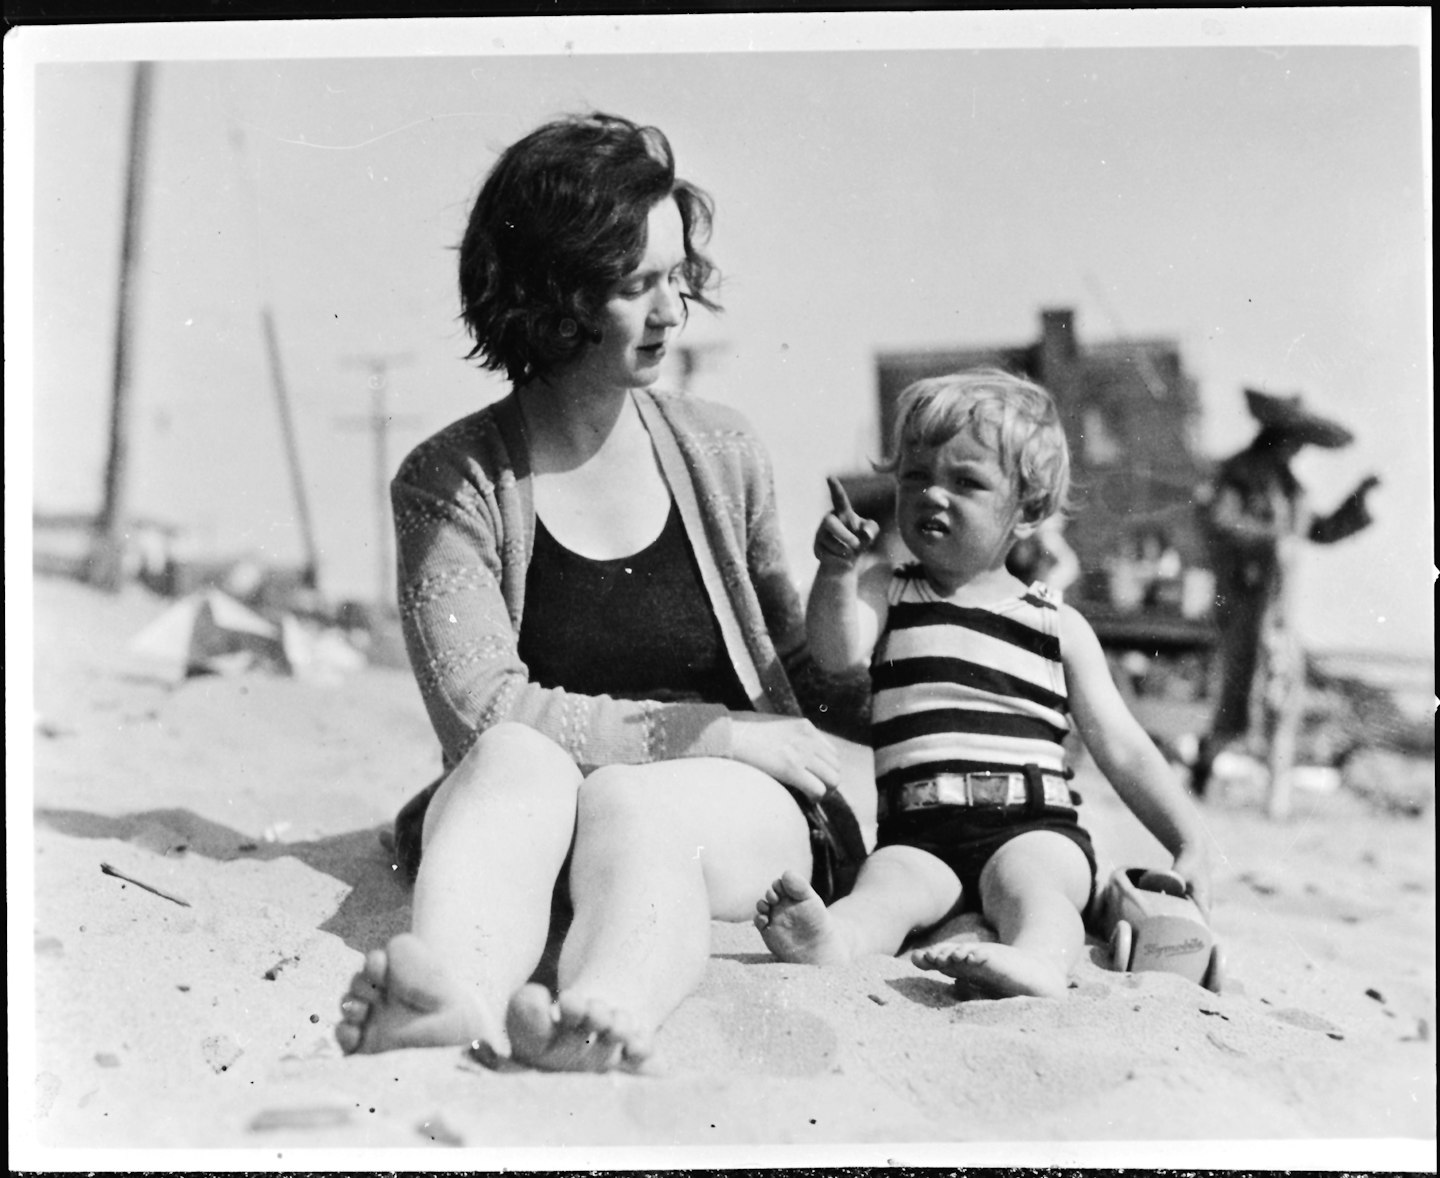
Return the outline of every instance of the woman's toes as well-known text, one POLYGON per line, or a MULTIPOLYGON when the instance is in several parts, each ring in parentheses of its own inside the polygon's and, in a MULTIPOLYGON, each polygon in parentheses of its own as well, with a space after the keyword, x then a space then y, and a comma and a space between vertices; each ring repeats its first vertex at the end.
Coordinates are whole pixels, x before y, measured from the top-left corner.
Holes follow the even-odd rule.
POLYGON ((381 986, 372 981, 363 973, 357 973, 352 979, 346 996, 370 1004, 374 1004, 382 1000, 384 996, 384 991, 381 986))
POLYGON ((548 992, 543 986, 531 983, 521 988, 512 998, 507 1009, 507 1033, 517 1058, 532 1059, 548 1047, 556 1032, 555 1008, 548 992))
POLYGON ((362 1027, 348 1022, 343 1022, 336 1025, 334 1033, 336 1040, 342 1051, 346 1055, 355 1053, 360 1046, 363 1036, 362 1027))
POLYGON ((555 1001, 555 1009, 558 1015, 558 1021, 562 1030, 590 1035, 596 1024, 598 1008, 592 1003, 562 992, 555 1001))
POLYGON ((348 996, 340 1002, 340 1009, 344 1022, 360 1027, 367 1020, 370 1010, 370 1004, 352 996, 348 996))
POLYGON ((377 987, 383 987, 386 981, 388 972, 388 958, 386 952, 382 949, 377 948, 369 951, 366 955, 362 973, 356 975, 356 982, 367 981, 377 987))

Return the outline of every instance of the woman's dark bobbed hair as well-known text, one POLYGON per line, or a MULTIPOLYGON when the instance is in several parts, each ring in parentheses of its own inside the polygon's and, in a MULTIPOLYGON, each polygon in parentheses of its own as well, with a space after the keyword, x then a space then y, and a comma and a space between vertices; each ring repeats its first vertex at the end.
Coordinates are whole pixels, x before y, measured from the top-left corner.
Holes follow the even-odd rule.
POLYGON ((596 113, 565 117, 542 126, 505 150, 487 177, 476 200, 460 248, 459 281, 462 317, 475 344, 468 356, 522 384, 566 364, 600 338, 600 312, 616 285, 639 264, 645 250, 648 213, 660 201, 673 197, 682 217, 686 258, 682 272, 687 297, 713 310, 718 306, 706 292, 717 282, 717 269, 699 248, 709 238, 714 204, 704 191, 675 176, 673 155, 664 133, 617 116, 596 113))

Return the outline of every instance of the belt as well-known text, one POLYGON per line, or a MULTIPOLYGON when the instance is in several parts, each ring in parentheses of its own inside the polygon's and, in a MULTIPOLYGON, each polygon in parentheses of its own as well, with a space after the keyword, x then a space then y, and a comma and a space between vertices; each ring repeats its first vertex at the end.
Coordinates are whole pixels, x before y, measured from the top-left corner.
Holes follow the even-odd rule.
MULTIPOLYGON (((933 777, 883 788, 878 794, 878 816, 943 805, 974 806, 1014 806, 1027 804, 1030 800, 1025 771, 1007 772, 940 773, 933 777)), ((1044 805, 1070 807, 1076 804, 1065 775, 1049 771, 1038 771, 1044 805)))

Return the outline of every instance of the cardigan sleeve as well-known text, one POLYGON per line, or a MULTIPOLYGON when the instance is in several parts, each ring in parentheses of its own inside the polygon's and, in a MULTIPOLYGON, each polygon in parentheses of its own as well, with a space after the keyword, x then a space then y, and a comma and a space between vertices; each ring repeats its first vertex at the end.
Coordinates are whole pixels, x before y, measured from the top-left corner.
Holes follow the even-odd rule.
POLYGON ((721 705, 621 700, 544 688, 532 682, 516 645, 520 600, 512 601, 526 557, 513 478, 506 469, 493 477, 464 447, 439 444, 437 438, 415 450, 392 482, 401 622, 413 671, 449 768, 460 760, 480 733, 503 720, 524 723, 558 742, 581 766, 649 762, 689 756, 729 756, 731 734, 729 712, 721 705))

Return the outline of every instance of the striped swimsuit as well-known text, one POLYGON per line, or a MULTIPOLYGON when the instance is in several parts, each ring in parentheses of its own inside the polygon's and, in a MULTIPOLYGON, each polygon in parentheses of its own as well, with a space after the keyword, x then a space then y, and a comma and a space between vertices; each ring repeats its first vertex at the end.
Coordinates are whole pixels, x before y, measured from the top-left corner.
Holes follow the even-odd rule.
MULTIPOLYGON (((945 600, 932 587, 918 564, 896 570, 890 585, 888 619, 871 664, 873 700, 871 737, 879 792, 946 773, 1016 772, 1031 764, 1048 773, 1066 774, 1064 743, 1069 730, 1069 710, 1059 635, 1058 600, 1049 587, 1038 581, 1022 594, 986 607, 959 606, 945 600)), ((1058 830, 1080 845, 1094 869, 1094 851, 1071 806, 940 806, 882 816, 877 845, 916 845, 945 860, 961 878, 967 906, 978 905, 978 876, 988 858, 1008 839, 1034 829, 1058 830)))

